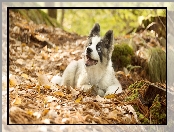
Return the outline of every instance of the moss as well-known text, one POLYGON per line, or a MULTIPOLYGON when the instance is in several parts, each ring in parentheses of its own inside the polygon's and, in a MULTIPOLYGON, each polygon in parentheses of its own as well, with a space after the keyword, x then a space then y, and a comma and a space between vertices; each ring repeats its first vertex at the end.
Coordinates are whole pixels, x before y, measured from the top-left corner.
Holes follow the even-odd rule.
POLYGON ((151 107, 150 108, 150 112, 152 117, 151 121, 154 125, 154 123, 157 124, 163 124, 164 121, 165 123, 166 118, 166 114, 164 110, 163 111, 162 106, 160 100, 159 94, 157 94, 155 98, 151 107))
POLYGON ((133 101, 134 99, 138 98, 138 96, 139 94, 137 89, 134 89, 130 97, 129 95, 126 99, 126 101, 133 101))
POLYGON ((138 112, 137 111, 138 120, 143 124, 149 124, 149 119, 147 118, 142 114, 138 112))
POLYGON ((143 81, 137 81, 133 84, 130 85, 128 89, 129 95, 125 99, 126 102, 137 102, 137 98, 140 102, 141 101, 141 103, 135 103, 133 106, 137 114, 137 116, 141 124, 166 124, 166 111, 165 104, 160 102, 165 102, 163 98, 163 97, 158 94, 156 94, 154 100, 153 98, 153 102, 148 108, 142 101, 143 99, 144 101, 144 96, 141 95, 146 95, 141 91, 146 91, 147 87, 149 87, 149 86, 148 82, 141 80, 143 81), (149 108, 149 113, 151 114, 144 113, 143 115, 142 110, 142 108, 144 109, 149 108), (144 107, 140 107, 142 106, 140 105, 144 105, 144 107))
POLYGON ((130 85, 128 89, 130 89, 132 91, 130 96, 129 96, 124 100, 128 101, 132 101, 137 98, 139 97, 139 92, 138 92, 140 88, 141 90, 141 88, 144 84, 144 82, 142 81, 136 81, 135 83, 130 85))
POLYGON ((164 83, 166 80, 166 53, 160 48, 153 48, 149 50, 148 68, 149 81, 150 80, 152 82, 160 82, 164 83))
POLYGON ((131 59, 132 55, 134 55, 133 49, 127 44, 123 44, 125 43, 121 44, 115 44, 114 46, 114 50, 112 56, 112 60, 115 68, 115 65, 117 65, 117 68, 121 68, 125 67, 130 64, 131 64, 131 59))

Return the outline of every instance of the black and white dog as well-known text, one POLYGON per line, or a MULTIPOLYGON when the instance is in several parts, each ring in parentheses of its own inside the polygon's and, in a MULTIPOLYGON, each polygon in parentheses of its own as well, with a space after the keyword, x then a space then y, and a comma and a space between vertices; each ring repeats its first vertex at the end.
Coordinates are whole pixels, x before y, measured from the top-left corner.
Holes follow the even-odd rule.
POLYGON ((107 31, 103 38, 100 37, 100 26, 97 22, 90 32, 89 36, 86 42, 86 48, 84 54, 84 58, 77 61, 73 61, 68 65, 63 74, 61 81, 61 85, 72 86, 72 87, 81 88, 85 91, 91 89, 89 88, 93 88, 97 95, 104 96, 110 94, 117 93, 115 94, 122 92, 122 88, 119 82, 115 77, 115 74, 112 66, 111 57, 113 49, 113 31, 111 30, 107 31))

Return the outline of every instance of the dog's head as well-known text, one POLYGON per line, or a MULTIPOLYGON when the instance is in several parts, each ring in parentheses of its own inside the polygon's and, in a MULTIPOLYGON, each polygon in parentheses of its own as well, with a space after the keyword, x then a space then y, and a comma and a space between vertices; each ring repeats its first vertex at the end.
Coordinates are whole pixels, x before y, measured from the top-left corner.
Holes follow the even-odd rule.
POLYGON ((96 23, 90 32, 90 33, 87 40, 87 45, 85 51, 85 65, 87 66, 91 66, 101 64, 107 65, 111 57, 113 48, 112 46, 113 44, 113 31, 111 30, 107 31, 103 38, 100 37, 100 25, 97 23, 96 23))

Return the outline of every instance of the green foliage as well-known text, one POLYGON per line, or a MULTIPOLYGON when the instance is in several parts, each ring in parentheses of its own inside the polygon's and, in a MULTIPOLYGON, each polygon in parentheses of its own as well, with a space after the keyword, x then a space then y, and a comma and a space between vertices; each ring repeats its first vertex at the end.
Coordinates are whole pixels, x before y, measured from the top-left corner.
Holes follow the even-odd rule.
POLYGON ((126 101, 132 101, 138 97, 139 93, 138 94, 138 89, 137 88, 133 90, 131 96, 128 96, 126 99, 126 101))
POLYGON ((166 80, 166 53, 160 48, 153 48, 149 50, 148 68, 148 72, 150 81, 153 82, 165 82, 166 80))
POLYGON ((131 59, 132 55, 134 55, 133 49, 127 44, 123 44, 125 43, 121 44, 115 44, 114 46, 114 50, 112 56, 112 63, 113 61, 114 65, 117 65, 119 69, 120 68, 125 67, 130 64, 131 64, 131 59))
POLYGON ((140 88, 144 85, 144 82, 142 81, 136 81, 135 83, 130 85, 129 88, 129 89, 140 88))
MULTIPOLYGON (((94 23, 98 22, 100 25, 102 30, 101 31, 101 35, 103 35, 107 32, 106 31, 111 29, 114 31, 114 35, 117 36, 125 35, 128 32, 134 28, 137 28, 138 22, 138 17, 141 16, 147 17, 149 14, 154 15, 156 15, 156 12, 152 10, 146 9, 66 9, 65 12, 64 21, 63 25, 65 30, 70 31, 68 32, 73 32, 77 33, 81 35, 88 35, 89 31, 90 31, 94 24, 94 23)), ((59 9, 58 12, 61 12, 59 9)))
POLYGON ((152 106, 150 108, 150 113, 152 117, 151 122, 151 123, 156 124, 161 124, 165 121, 163 120, 166 120, 166 114, 162 107, 161 103, 160 102, 160 98, 158 94, 157 95, 154 100, 152 106))
POLYGON ((131 95, 126 98, 126 101, 132 101, 137 98, 139 94, 138 90, 144 85, 144 82, 142 81, 138 81, 130 85, 128 89, 131 89, 132 93, 131 95))
MULTIPOLYGON (((145 115, 141 112, 140 107, 137 106, 139 105, 133 105, 134 108, 137 114, 137 116, 139 120, 141 123, 142 124, 150 124, 148 123, 155 124, 164 124, 166 121, 166 109, 164 105, 162 105, 163 100, 162 97, 159 96, 159 94, 157 94, 150 108, 149 109, 150 115, 145 115)), ((139 96, 142 91, 145 87, 146 86, 146 82, 142 81, 136 81, 135 83, 130 85, 128 89, 128 90, 132 91, 131 92, 128 97, 125 98, 125 101, 132 102, 136 100, 137 98, 139 101, 139 96)))
POLYGON ((144 116, 144 115, 139 112, 136 112, 138 117, 138 119, 141 123, 142 124, 149 124, 149 119, 144 116))
POLYGON ((15 12, 19 12, 22 16, 23 17, 28 21, 32 21, 37 24, 45 24, 49 26, 58 27, 60 26, 58 22, 54 19, 48 16, 48 14, 41 10, 37 9, 11 9, 15 12))
MULTIPOLYGON (((128 89, 132 91, 130 95, 124 100, 127 101, 133 101, 138 98, 139 98, 139 90, 142 90, 142 86, 146 83, 142 81, 136 81, 136 82, 130 85, 128 89)), ((142 124, 149 124, 149 119, 142 114, 139 109, 137 105, 133 105, 134 108, 137 114, 138 119, 141 123, 142 124)))

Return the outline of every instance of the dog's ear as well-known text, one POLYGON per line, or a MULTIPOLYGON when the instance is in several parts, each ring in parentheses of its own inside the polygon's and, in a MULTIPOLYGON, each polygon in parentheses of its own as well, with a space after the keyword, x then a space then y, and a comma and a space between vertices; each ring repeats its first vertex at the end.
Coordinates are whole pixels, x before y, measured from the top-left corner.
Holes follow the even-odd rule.
POLYGON ((107 31, 103 38, 103 40, 105 44, 106 48, 108 48, 108 49, 112 46, 113 42, 113 30, 108 30, 110 31, 107 31))
POLYGON ((90 32, 89 37, 100 36, 100 25, 97 23, 95 23, 95 24, 90 32))

